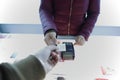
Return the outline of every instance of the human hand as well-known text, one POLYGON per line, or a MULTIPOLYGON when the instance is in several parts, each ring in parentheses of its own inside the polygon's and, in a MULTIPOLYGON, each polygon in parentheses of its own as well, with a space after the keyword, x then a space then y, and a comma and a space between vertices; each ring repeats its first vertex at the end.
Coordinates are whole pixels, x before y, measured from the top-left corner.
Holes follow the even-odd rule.
POLYGON ((45 43, 48 45, 56 45, 57 41, 56 36, 56 32, 50 32, 46 33, 46 34, 44 38, 45 43))
POLYGON ((40 59, 39 60, 42 64, 47 74, 56 64, 57 64, 59 56, 58 55, 57 49, 58 50, 57 46, 51 45, 44 48, 44 49, 36 53, 35 56, 38 58, 36 59, 40 59))
POLYGON ((84 37, 81 35, 77 36, 76 36, 74 45, 78 45, 83 46, 84 45, 86 41, 84 37))

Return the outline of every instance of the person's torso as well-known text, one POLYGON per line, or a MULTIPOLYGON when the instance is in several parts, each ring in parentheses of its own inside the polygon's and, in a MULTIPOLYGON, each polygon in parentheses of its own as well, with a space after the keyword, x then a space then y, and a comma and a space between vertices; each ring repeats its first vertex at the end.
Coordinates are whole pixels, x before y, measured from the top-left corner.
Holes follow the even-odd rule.
POLYGON ((84 23, 85 17, 89 4, 89 0, 52 0, 54 1, 53 4, 54 8, 53 6, 54 10, 54 20, 56 24, 58 30, 58 34, 63 35, 77 35, 80 29, 80 26, 84 23))

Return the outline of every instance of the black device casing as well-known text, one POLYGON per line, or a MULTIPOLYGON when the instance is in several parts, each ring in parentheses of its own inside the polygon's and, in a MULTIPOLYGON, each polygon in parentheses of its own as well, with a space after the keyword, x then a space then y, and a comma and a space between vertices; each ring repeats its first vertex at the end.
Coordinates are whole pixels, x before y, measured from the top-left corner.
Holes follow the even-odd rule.
POLYGON ((72 42, 64 42, 61 44, 65 44, 66 47, 66 51, 61 51, 61 58, 64 60, 74 60, 75 56, 74 47, 72 42))

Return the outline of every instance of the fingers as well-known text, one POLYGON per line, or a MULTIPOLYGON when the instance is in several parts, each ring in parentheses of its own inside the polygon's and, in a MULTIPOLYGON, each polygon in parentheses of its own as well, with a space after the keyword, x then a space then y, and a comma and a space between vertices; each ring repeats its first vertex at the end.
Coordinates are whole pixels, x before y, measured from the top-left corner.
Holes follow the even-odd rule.
POLYGON ((74 44, 75 45, 81 45, 76 42, 74 44))
POLYGON ((60 52, 58 51, 58 47, 54 45, 51 45, 46 47, 50 47, 49 48, 51 51, 49 58, 50 58, 50 61, 47 61, 50 63, 51 61, 51 65, 55 66, 59 60, 60 61, 61 61, 60 52))
POLYGON ((56 39, 54 38, 45 38, 44 40, 47 45, 55 45, 56 43, 56 39))
POLYGON ((85 43, 85 41, 81 40, 77 41, 73 44, 75 45, 78 45, 83 46, 85 43))
POLYGON ((50 32, 46 34, 44 40, 47 45, 56 45, 57 41, 56 37, 56 33, 54 32, 50 32))
POLYGON ((51 39, 51 44, 56 45, 57 41, 56 37, 54 36, 52 36, 51 39))
POLYGON ((44 39, 45 43, 48 45, 52 44, 52 40, 50 36, 48 35, 46 35, 44 39))
POLYGON ((52 53, 51 51, 50 60, 52 64, 52 65, 56 65, 58 61, 58 55, 57 57, 58 54, 57 53, 53 51, 52 53))
POLYGON ((78 36, 76 37, 74 45, 78 45, 83 46, 85 43, 86 42, 84 37, 80 35, 81 36, 78 36))

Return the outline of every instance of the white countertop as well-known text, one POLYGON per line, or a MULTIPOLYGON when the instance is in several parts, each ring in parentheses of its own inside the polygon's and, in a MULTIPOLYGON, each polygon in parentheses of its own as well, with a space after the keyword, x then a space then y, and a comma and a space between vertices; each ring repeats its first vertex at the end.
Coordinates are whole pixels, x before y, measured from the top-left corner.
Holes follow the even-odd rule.
MULTIPOLYGON (((74 61, 71 61, 59 62, 51 72, 49 72, 45 79, 46 80, 56 80, 56 79, 58 76, 63 77, 67 80, 108 80, 120 80, 119 73, 120 75, 120 48, 120 37, 116 36, 91 36, 84 46, 74 46, 76 56, 74 61), (95 79, 97 78, 102 78, 100 79, 95 79), (103 78, 105 79, 102 79, 103 78)), ((10 63, 14 62, 14 61, 25 57, 30 54, 37 52, 37 51, 45 46, 47 46, 46 45, 43 40, 43 35, 27 34, 10 34, 5 38, 0 39, 0 63, 3 62, 10 62, 10 63)), ((74 42, 74 40, 63 40, 59 39, 59 41, 67 41, 74 42)))

